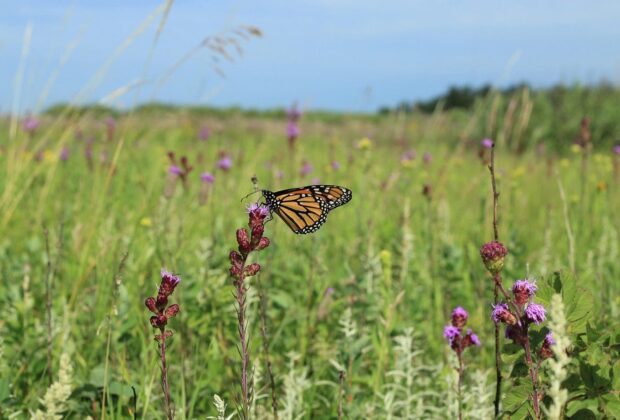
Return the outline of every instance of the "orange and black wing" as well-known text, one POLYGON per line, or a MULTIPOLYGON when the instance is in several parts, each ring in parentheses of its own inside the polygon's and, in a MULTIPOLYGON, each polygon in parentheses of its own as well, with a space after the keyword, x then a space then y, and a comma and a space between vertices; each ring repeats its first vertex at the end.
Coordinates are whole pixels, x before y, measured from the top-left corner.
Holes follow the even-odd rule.
POLYGON ((318 230, 325 222, 329 211, 347 202, 351 199, 351 191, 342 187, 315 185, 285 190, 277 192, 263 191, 264 196, 270 209, 278 215, 289 227, 294 232, 298 234, 303 234, 312 233, 318 230))

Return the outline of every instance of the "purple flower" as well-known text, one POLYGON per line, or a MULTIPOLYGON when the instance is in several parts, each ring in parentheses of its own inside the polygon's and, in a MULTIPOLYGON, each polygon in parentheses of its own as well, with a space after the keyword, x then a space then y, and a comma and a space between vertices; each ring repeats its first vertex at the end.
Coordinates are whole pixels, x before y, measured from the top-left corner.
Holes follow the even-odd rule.
POLYGON ((312 177, 311 184, 316 185, 320 184, 320 179, 316 177, 314 177, 313 179, 312 177))
POLYGON ((516 325, 517 321, 515 316, 511 313, 507 304, 505 303, 499 303, 501 304, 494 305, 491 318, 496 323, 500 322, 504 322, 509 325, 516 325))
POLYGON ((460 336, 460 329, 451 325, 449 325, 444 327, 444 337, 448 340, 450 344, 452 344, 456 338, 460 336))
POLYGON ((208 127, 207 126, 203 126, 199 131, 199 135, 198 136, 200 140, 205 141, 210 137, 210 131, 208 127))
POLYGON ((555 344, 555 339, 554 341, 552 332, 549 332, 545 337, 543 344, 543 346, 545 346, 549 347, 555 344))
POLYGON ((63 161, 67 161, 69 157, 70 152, 67 146, 63 146, 63 147, 60 154, 60 159, 63 161))
POLYGON ((175 175, 181 175, 182 173, 182 169, 179 167, 175 165, 170 165, 169 169, 169 173, 175 175))
POLYGON ((335 171, 336 171, 340 169, 340 163, 338 161, 334 160, 331 163, 331 168, 335 171))
POLYGON ((106 126, 110 129, 115 129, 116 125, 116 120, 112 117, 108 117, 105 121, 106 126))
POLYGON ((33 132, 38 128, 40 124, 40 120, 34 117, 26 117, 23 121, 22 123, 22 127, 24 131, 29 132, 33 132))
POLYGON ((215 180, 215 176, 209 172, 202 172, 200 176, 202 182, 209 184, 213 184, 215 180))
POLYGON ((466 338, 467 336, 471 342, 472 343, 477 346, 480 346, 481 344, 481 343, 478 336, 470 329, 467 332, 466 338))
POLYGON ((494 146, 494 142, 489 138, 486 138, 481 141, 481 146, 486 149, 490 149, 494 146))
POLYGON ((287 118, 291 121, 297 121, 302 115, 302 111, 298 109, 296 105, 294 105, 288 110, 287 114, 287 118))
POLYGON ((313 166, 307 161, 304 161, 303 165, 300 171, 300 175, 303 176, 309 175, 313 170, 313 166))
POLYGON ((540 304, 530 303, 525 310, 525 314, 528 320, 536 324, 540 324, 545 320, 546 316, 546 311, 544 307, 540 304))
POLYGON ((535 293, 537 289, 537 286, 527 280, 518 280, 513 284, 512 291, 516 299, 517 304, 522 305, 526 303, 535 293))
POLYGON ((431 156, 430 152, 425 152, 423 156, 423 159, 424 163, 429 164, 431 163, 432 159, 432 154, 431 156))
POLYGON ((452 325, 456 327, 461 328, 466 324, 468 318, 468 314, 466 310, 463 308, 459 306, 454 309, 451 316, 452 321, 452 325))
POLYGON ((227 171, 232 167, 232 159, 228 156, 223 156, 217 163, 217 167, 222 170, 227 171))
POLYGON ((416 154, 415 150, 408 150, 404 152, 401 157, 401 161, 406 162, 412 161, 415 159, 416 155, 416 154))
POLYGON ((281 180, 284 176, 284 172, 280 170, 278 170, 275 175, 275 178, 279 180, 281 180))
POLYGON ((328 287, 325 292, 324 295, 327 296, 332 295, 334 292, 334 288, 332 287, 328 287))
POLYGON ((613 150, 616 155, 620 155, 620 144, 615 146, 614 146, 613 150))
POLYGON ((268 206, 262 204, 256 203, 251 203, 247 208, 247 213, 253 216, 258 217, 263 219, 267 217, 269 215, 270 211, 268 206))
POLYGON ((480 254, 483 262, 486 267, 491 273, 496 274, 500 272, 503 267, 504 263, 504 259, 508 252, 504 245, 497 241, 493 241, 483 245, 480 250, 480 254))
POLYGON ((299 135, 299 129, 297 123, 294 121, 290 121, 287 125, 286 134, 287 132, 287 137, 290 139, 296 139, 299 135))

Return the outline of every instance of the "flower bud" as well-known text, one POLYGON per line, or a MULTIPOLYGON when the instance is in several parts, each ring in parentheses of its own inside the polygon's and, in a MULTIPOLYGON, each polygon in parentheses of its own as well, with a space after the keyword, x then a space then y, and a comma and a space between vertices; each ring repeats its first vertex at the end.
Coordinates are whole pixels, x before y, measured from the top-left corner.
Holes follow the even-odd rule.
POLYGON ((241 269, 241 267, 237 265, 233 265, 230 269, 230 273, 232 277, 239 278, 242 272, 241 269))
POLYGON ((546 335, 540 350, 540 354, 543 359, 549 358, 553 356, 553 351, 551 347, 555 344, 552 333, 550 332, 546 335))
POLYGON ((247 231, 245 228, 241 228, 237 230, 237 240, 239 247, 239 251, 243 254, 247 254, 250 250, 250 244, 247 231))
POLYGON ((536 285, 526 280, 517 280, 512 287, 512 291, 514 295, 516 303, 521 306, 528 302, 531 297, 533 297, 537 289, 536 285))
POLYGON ((261 266, 257 263, 253 263, 251 264, 245 268, 245 275, 248 276, 253 276, 257 274, 260 270, 261 266))
POLYGON ((165 310, 165 315, 167 318, 171 318, 175 316, 179 311, 180 309, 178 304, 174 304, 170 306, 165 310))
POLYGON ((483 262, 486 268, 494 275, 500 273, 504 265, 504 259, 508 252, 504 245, 497 241, 493 241, 483 245, 480 250, 480 254, 483 262))
POLYGON ((155 300, 153 297, 150 297, 145 300, 145 304, 146 306, 151 312, 156 313, 157 313, 156 301, 155 300))
POLYGON ((252 226, 251 230, 252 240, 252 244, 253 246, 257 246, 264 232, 264 226, 262 222, 252 226))
POLYGON ((508 325, 517 325, 517 319, 510 311, 507 304, 501 303, 493 307, 492 318, 495 323, 502 322, 506 323, 508 325))
POLYGON ((270 242, 269 238, 265 237, 262 237, 259 242, 257 246, 256 247, 256 251, 261 250, 269 246, 270 242))
POLYGON ((455 327, 460 328, 464 327, 466 323, 468 318, 468 314, 466 310, 463 308, 459 306, 454 309, 452 313, 451 320, 452 318, 452 325, 455 327))
POLYGON ((243 261, 243 259, 241 255, 236 251, 231 251, 230 255, 229 256, 230 260, 233 265, 241 265, 243 261))

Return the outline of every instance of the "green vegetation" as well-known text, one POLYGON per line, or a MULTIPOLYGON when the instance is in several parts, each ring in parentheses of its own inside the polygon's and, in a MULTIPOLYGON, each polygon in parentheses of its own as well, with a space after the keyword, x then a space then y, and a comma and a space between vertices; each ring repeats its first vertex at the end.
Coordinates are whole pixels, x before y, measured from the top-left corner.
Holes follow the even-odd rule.
MULTIPOLYGON (((260 187, 274 190, 318 182, 343 185, 353 190, 353 201, 333 211, 318 234, 295 236, 277 216, 265 226, 271 245, 255 256, 263 267, 258 277, 251 277, 247 311, 254 398, 250 411, 258 418, 270 418, 271 393, 260 331, 259 290, 266 298, 266 321, 280 418, 337 418, 340 404, 345 418, 454 418, 457 412, 455 358, 442 334, 454 306, 463 306, 482 344, 464 352, 464 418, 490 418, 493 409, 494 367, 493 281, 480 260, 479 247, 493 238, 488 152, 480 147, 482 137, 495 139, 499 198, 499 237, 509 250, 502 276, 508 288, 517 279, 538 279, 538 302, 550 308, 553 294, 560 293, 565 310, 554 307, 552 322, 559 326, 566 317, 566 341, 570 342, 566 379, 553 389, 568 389, 566 416, 614 418, 620 417, 620 328, 620 249, 620 157, 610 150, 619 137, 618 92, 602 88, 543 92, 520 91, 477 98, 470 109, 376 116, 302 116, 296 150, 288 149, 284 111, 260 114, 147 106, 119 116, 114 127, 105 124, 106 111, 52 109, 35 131, 11 130, 11 120, 0 120, 0 307, 0 417, 55 414, 73 418, 164 418, 157 348, 144 299, 156 293, 161 267, 178 274, 183 278, 171 298, 182 310, 167 326, 175 334, 168 342, 168 373, 176 418, 203 418, 233 411, 239 390, 238 334, 228 253, 236 247, 235 229, 247 225, 246 205, 259 197, 241 198, 254 190, 250 178, 256 174, 260 187), (187 157, 193 168, 186 185, 169 173, 168 151, 187 157), (584 115, 591 117, 591 134, 587 147, 571 147, 584 115), (47 291, 50 284, 51 342, 51 371, 48 367, 47 291), (217 160, 226 155, 233 159, 230 170, 217 169, 217 160), (201 183, 201 171, 216 175, 212 186, 201 183), (197 136, 203 125, 211 129, 210 139, 202 142, 197 136), (314 165, 311 174, 299 175, 304 161, 314 165)), ((502 338, 504 380, 502 408, 519 419, 528 415, 530 386, 521 348, 502 338)), ((559 398, 547 393, 559 376, 546 359, 541 368, 542 405, 547 409, 559 398)), ((533 347, 539 350, 548 324, 533 327, 533 347)))

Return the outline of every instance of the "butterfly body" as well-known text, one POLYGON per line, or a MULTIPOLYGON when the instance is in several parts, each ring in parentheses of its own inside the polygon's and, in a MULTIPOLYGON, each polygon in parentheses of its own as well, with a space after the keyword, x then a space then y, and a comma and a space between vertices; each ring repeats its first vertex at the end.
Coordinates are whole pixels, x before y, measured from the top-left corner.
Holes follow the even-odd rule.
POLYGON ((262 190, 263 195, 270 210, 278 215, 291 229, 295 234, 306 234, 315 232, 325 223, 328 213, 335 208, 347 203, 352 197, 352 193, 349 189, 334 185, 312 185, 304 187, 295 188, 274 192, 262 190))

